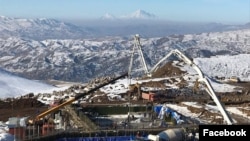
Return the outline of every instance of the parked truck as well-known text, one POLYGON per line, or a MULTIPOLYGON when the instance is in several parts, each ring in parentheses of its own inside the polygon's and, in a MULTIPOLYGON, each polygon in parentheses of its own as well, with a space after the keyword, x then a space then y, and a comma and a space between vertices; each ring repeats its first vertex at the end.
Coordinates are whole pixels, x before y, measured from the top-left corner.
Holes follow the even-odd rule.
POLYGON ((159 100, 159 98, 158 94, 151 92, 146 93, 148 92, 142 92, 142 99, 154 102, 155 101, 159 100))

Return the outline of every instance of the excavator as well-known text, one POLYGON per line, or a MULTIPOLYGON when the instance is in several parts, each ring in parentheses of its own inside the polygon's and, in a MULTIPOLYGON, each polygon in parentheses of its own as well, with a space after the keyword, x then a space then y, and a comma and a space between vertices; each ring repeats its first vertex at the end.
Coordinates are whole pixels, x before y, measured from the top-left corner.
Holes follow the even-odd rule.
POLYGON ((151 68, 151 70, 148 69, 141 49, 142 47, 140 43, 140 39, 139 34, 136 34, 134 38, 134 45, 133 52, 132 52, 128 74, 130 77, 131 73, 130 75, 132 68, 134 52, 136 47, 138 49, 140 58, 143 65, 144 71, 146 76, 147 75, 148 77, 152 77, 152 75, 160 66, 163 62, 171 56, 173 55, 177 57, 185 63, 192 67, 198 74, 199 78, 197 80, 199 84, 202 84, 207 92, 213 100, 214 101, 223 117, 226 124, 231 125, 234 123, 231 117, 228 113, 225 108, 219 100, 210 82, 210 79, 206 76, 203 73, 199 67, 190 59, 177 49, 175 49, 171 51, 157 63, 151 68))
POLYGON ((64 102, 57 106, 51 108, 41 113, 34 117, 36 118, 29 120, 30 125, 31 124, 34 124, 41 123, 41 122, 44 118, 46 116, 57 111, 61 108, 74 102, 75 101, 79 100, 79 99, 88 95, 105 86, 109 84, 113 83, 117 80, 128 76, 128 73, 127 72, 119 76, 106 81, 103 83, 91 89, 89 89, 82 93, 79 93, 74 97, 64 102))

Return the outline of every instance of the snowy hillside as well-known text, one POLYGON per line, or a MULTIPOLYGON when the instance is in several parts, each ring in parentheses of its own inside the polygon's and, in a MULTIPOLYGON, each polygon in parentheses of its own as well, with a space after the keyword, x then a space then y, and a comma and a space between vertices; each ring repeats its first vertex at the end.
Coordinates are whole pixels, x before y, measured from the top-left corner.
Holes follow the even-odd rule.
POLYGON ((10 98, 17 97, 30 93, 35 93, 33 94, 42 93, 46 93, 46 92, 50 93, 54 91, 55 90, 66 89, 64 88, 58 88, 51 85, 46 84, 38 81, 25 79, 3 71, 1 69, 0 74, 0 92, 1 90, 0 98, 10 98))
MULTIPOLYGON (((52 79, 79 82, 86 82, 96 77, 106 75, 115 74, 119 74, 128 70, 129 62, 131 55, 132 48, 134 43, 133 36, 127 37, 115 37, 111 37, 75 40, 70 39, 64 40, 46 40, 40 41, 17 38, 0 39, 0 66, 8 71, 20 74, 30 79, 52 79)), ((162 58, 173 49, 179 49, 186 55, 191 58, 206 58, 218 55, 227 55, 246 54, 250 52, 250 40, 247 39, 250 37, 250 31, 249 29, 224 32, 220 32, 196 34, 180 35, 174 35, 156 38, 141 38, 141 42, 145 59, 149 69, 153 66, 162 58)), ((142 73, 142 67, 138 55, 135 55, 134 72, 138 74, 142 73)), ((246 72, 242 72, 246 78, 250 75, 246 72)), ((245 61, 234 62, 238 64, 245 63, 245 61)), ((217 69, 211 69, 215 71, 217 69)))
MULTIPOLYGON (((250 81, 250 63, 249 65, 250 59, 250 54, 239 54, 241 55, 229 56, 217 56, 209 58, 194 58, 194 62, 200 67, 204 74, 210 77, 216 77, 214 76, 224 77, 228 78, 232 76, 237 76, 243 81, 250 81)), ((33 92, 34 93, 46 93, 46 92, 50 93, 55 90, 59 91, 67 88, 68 87, 59 88, 39 82, 30 80, 15 76, 5 72, 1 71, 0 74, 0 89, 1 93, 0 97, 3 98, 10 97, 14 97, 33 92)), ((103 91, 112 95, 126 92, 129 84, 128 79, 123 79, 125 80, 119 81, 115 84, 112 89, 111 86, 107 86, 103 91)), ((233 91, 234 87, 229 85, 214 83, 216 82, 211 82, 216 92, 226 92, 233 91)), ((197 75, 197 72, 193 69, 189 67, 188 70, 185 66, 180 68, 184 71, 187 71, 189 76, 193 79, 194 75, 197 75)), ((136 83, 136 81, 132 79, 132 83, 136 83)), ((188 76, 184 76, 187 80, 188 76)), ((189 83, 193 84, 193 80, 189 83)), ((176 87, 171 85, 168 87, 176 87)))
POLYGON ((241 55, 227 56, 229 55, 223 56, 217 56, 209 58, 195 58, 194 61, 203 71, 205 73, 209 76, 214 77, 218 76, 219 77, 224 77, 229 78, 233 76, 236 76, 241 79, 239 80, 246 81, 250 81, 250 54, 239 54, 241 55))

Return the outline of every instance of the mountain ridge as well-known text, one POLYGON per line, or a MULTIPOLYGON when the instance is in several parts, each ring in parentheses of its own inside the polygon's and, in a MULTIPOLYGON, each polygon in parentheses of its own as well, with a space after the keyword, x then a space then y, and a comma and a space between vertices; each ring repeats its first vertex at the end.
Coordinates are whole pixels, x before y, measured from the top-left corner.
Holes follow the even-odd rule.
MULTIPOLYGON (((31 40, 26 40, 19 38, 0 39, 0 45, 2 49, 0 52, 0 67, 30 79, 50 79, 81 82, 87 82, 93 78, 105 75, 118 74, 128 70, 128 67, 132 49, 134 43, 133 36, 127 37, 115 37, 111 37, 91 39, 79 39, 75 40, 71 39, 65 40, 47 40, 39 41, 31 40)), ((246 30, 239 30, 223 32, 205 33, 198 34, 176 35, 154 38, 141 38, 141 43, 143 47, 143 51, 147 65, 150 69, 155 64, 169 52, 174 49, 179 49, 190 58, 205 57, 207 58, 212 56, 221 55, 232 55, 249 53, 250 44, 248 38, 250 35, 250 30, 244 29, 246 30)), ((135 62, 136 66, 135 71, 137 75, 143 73, 138 56, 136 54, 135 62)))
POLYGON ((81 28, 75 25, 57 20, 53 19, 41 18, 31 19, 17 18, 13 18, 2 16, 0 18, 0 36, 6 38, 12 37, 12 36, 25 38, 37 40, 42 40, 50 38, 53 39, 73 39, 85 37, 91 37, 91 34, 87 29, 81 28))
MULTIPOLYGON (((147 37, 159 37, 166 36, 174 34, 194 34, 201 33, 205 32, 228 31, 239 29, 249 29, 247 25, 232 25, 204 23, 185 23, 162 20, 157 18, 117 18, 109 14, 98 19, 94 20, 89 20, 82 22, 76 22, 73 24, 70 22, 65 22, 58 20, 54 19, 40 18, 34 19, 14 18, 2 16, 0 18, 0 37, 6 39, 12 37, 17 37, 36 40, 57 39, 74 39, 93 38, 97 38, 109 36, 129 36, 138 33, 147 37)), ((142 11, 138 11, 140 12, 135 12, 134 16, 143 13, 142 11)), ((152 14, 145 12, 146 17, 148 13, 148 15, 152 17, 152 14)))

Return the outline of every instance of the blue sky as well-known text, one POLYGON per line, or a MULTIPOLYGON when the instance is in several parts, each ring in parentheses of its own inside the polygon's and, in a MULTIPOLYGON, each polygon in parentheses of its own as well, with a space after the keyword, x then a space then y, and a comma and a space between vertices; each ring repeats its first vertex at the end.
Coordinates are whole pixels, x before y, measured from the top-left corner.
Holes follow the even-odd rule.
POLYGON ((153 14, 154 14, 160 19, 175 21, 200 22, 209 22, 232 23, 243 23, 250 22, 250 0, 0 0, 0 15, 10 17, 33 18, 52 18, 59 19, 78 20, 95 19, 99 18, 105 14, 105 13, 109 13, 117 17, 130 14, 139 9, 141 9, 153 14))

